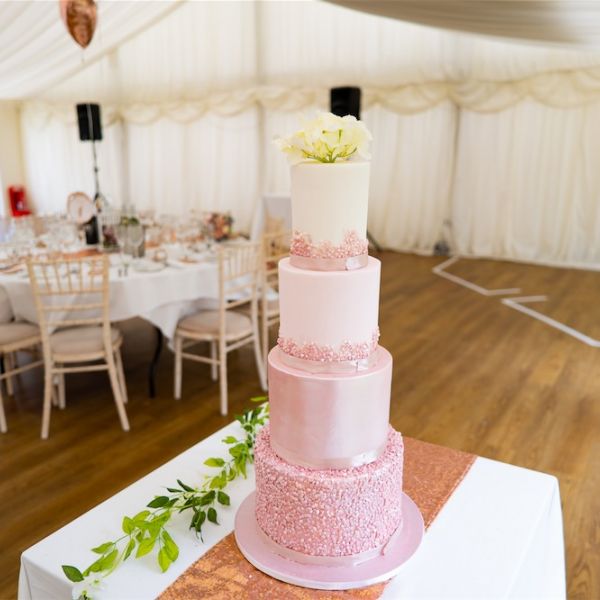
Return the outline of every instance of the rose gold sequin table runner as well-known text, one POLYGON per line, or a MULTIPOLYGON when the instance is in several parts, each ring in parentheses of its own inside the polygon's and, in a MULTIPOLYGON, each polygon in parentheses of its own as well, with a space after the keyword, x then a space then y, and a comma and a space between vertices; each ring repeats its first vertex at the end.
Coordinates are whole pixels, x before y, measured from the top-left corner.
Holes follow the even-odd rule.
MULTIPOLYGON (((386 583, 356 590, 342 591, 329 591, 313 590, 290 585, 271 578, 254 568, 238 549, 232 532, 191 566, 160 596, 160 600, 241 600, 245 599, 260 600, 310 600, 314 599, 325 600, 374 600, 382 594, 386 583)), ((423 442, 405 437, 404 490, 418 506, 423 516, 426 528, 430 525, 466 474, 475 460, 475 455, 423 442)))

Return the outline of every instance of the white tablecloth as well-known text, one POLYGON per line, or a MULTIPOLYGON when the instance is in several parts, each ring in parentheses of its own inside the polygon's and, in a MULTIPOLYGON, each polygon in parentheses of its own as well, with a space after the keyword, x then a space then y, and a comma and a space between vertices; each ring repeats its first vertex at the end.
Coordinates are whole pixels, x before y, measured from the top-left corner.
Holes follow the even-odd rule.
MULTIPOLYGON (((137 272, 130 268, 128 277, 119 277, 117 267, 110 268, 110 316, 112 321, 125 320, 134 317, 141 317, 158 327, 168 339, 172 339, 178 322, 181 318, 215 302, 218 297, 218 269, 215 260, 176 267, 169 266, 159 272, 137 272)), ((0 285, 5 289, 16 319, 21 319, 36 323, 38 320, 31 285, 25 272, 8 275, 0 275, 0 285)))
MULTIPOLYGON (((478 598, 565 598, 565 574, 562 519, 558 483, 555 477, 479 457, 429 529, 419 550, 385 589, 384 598, 478 598)), ((221 439, 229 433, 239 433, 238 424, 234 423, 219 431, 27 550, 22 554, 18 600, 69 599, 71 586, 62 573, 61 563, 85 567, 95 559, 89 548, 119 536, 122 516, 135 514, 165 486, 174 484, 178 477, 185 482, 202 482, 199 466, 209 456, 227 456, 221 439)), ((161 593, 192 563, 232 530, 235 512, 244 497, 254 489, 253 472, 247 480, 231 483, 231 508, 219 510, 220 526, 206 525, 203 544, 188 530, 188 515, 178 515, 171 529, 180 549, 180 556, 167 573, 160 573, 153 556, 129 560, 106 579, 106 588, 96 597, 107 599, 151 599, 161 593)))

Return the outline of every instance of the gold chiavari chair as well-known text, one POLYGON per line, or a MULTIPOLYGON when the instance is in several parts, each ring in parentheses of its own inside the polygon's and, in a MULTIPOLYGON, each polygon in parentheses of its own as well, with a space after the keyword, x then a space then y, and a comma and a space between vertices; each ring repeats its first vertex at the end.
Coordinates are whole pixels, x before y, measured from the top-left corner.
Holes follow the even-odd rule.
POLYGON ((65 374, 99 371, 108 371, 115 403, 122 428, 128 432, 129 424, 124 404, 128 401, 120 350, 123 340, 119 330, 111 326, 109 316, 109 264, 107 256, 75 259, 28 260, 28 269, 36 304, 41 333, 45 378, 41 438, 47 439, 49 431, 53 384, 54 378, 58 380, 58 404, 63 409, 65 405, 65 374))
POLYGON ((266 390, 266 385, 260 348, 258 325, 258 288, 260 273, 261 252, 259 243, 245 243, 219 248, 218 259, 219 281, 219 305, 217 310, 204 310, 184 318, 178 324, 174 338, 175 354, 174 395, 177 400, 181 397, 182 379, 182 358, 211 365, 212 379, 220 378, 220 413, 226 416, 228 408, 227 363, 227 353, 248 344, 253 344, 259 377, 262 388, 266 390), (209 342, 211 351, 210 357, 183 351, 200 342, 209 342), (249 314, 237 309, 242 309, 250 305, 249 314))

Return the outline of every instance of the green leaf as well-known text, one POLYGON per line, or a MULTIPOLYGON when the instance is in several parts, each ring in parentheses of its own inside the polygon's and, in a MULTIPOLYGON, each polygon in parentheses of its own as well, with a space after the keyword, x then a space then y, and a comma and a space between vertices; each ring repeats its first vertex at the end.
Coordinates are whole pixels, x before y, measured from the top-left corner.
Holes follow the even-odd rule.
POLYGON ((227 480, 229 481, 233 481, 236 478, 237 474, 235 467, 231 467, 229 472, 227 476, 227 480))
POLYGON ((177 482, 185 491, 192 492, 194 491, 193 488, 183 483, 181 480, 177 479, 177 482))
POLYGON ((127 534, 131 534, 136 527, 134 520, 126 516, 123 518, 122 525, 122 530, 127 534))
POLYGON ((210 489, 214 490, 215 489, 221 489, 225 487, 227 483, 227 479, 225 474, 223 473, 212 479, 209 485, 210 489))
POLYGON ((166 496, 156 496, 151 502, 147 504, 148 507, 153 508, 160 508, 164 506, 169 500, 170 499, 166 496))
POLYGON ((163 573, 167 571, 172 562, 165 548, 164 547, 159 550, 158 556, 158 563, 163 573))
POLYGON ((228 436, 222 440, 223 443, 228 444, 234 444, 238 442, 237 438, 236 438, 233 436, 228 436))
POLYGON ((137 522, 142 521, 143 521, 150 515, 150 511, 146 510, 144 510, 136 514, 132 519, 137 522))
POLYGON ((246 454, 248 449, 246 444, 244 443, 240 443, 236 445, 229 449, 229 453, 234 457, 242 456, 246 454))
POLYGON ((136 558, 139 558, 151 552, 156 542, 156 537, 152 538, 146 538, 140 541, 139 544, 138 549, 136 553, 136 558))
POLYGON ((131 553, 135 547, 136 543, 134 539, 130 539, 130 540, 126 548, 123 558, 123 560, 127 560, 131 554, 131 553))
POLYGON ((102 566, 101 570, 103 571, 112 569, 118 557, 119 552, 116 548, 101 559, 101 566, 102 566))
POLYGON ((201 497, 199 502, 200 506, 204 506, 209 504, 213 502, 215 498, 215 492, 213 489, 212 491, 208 492, 201 497))
POLYGON ((263 396, 259 396, 251 397, 250 400, 252 402, 265 402, 268 398, 268 396, 266 395, 261 395, 263 396))
POLYGON ((204 465, 211 467, 220 467, 224 466, 225 462, 222 458, 210 458, 204 461, 204 465))
POLYGON ((200 532, 200 530, 202 526, 206 519, 206 515, 205 511, 199 511, 195 516, 192 522, 196 532, 200 532))
POLYGON ((208 509, 208 520, 213 523, 218 525, 217 516, 217 511, 212 507, 208 509))
POLYGON ((67 565, 62 565, 62 569, 67 578, 71 581, 76 583, 83 581, 84 577, 82 573, 76 567, 67 565))
POLYGON ((178 494, 182 492, 182 490, 177 488, 172 488, 168 487, 165 489, 171 493, 176 493, 178 494))
POLYGON ((235 459, 235 463, 243 477, 246 478, 246 461, 244 457, 238 457, 235 459))
POLYGON ((217 495, 217 499, 220 504, 225 506, 229 506, 230 504, 230 499, 228 495, 224 492, 223 491, 219 491, 217 495))
POLYGON ((162 537, 163 539, 164 545, 163 547, 171 561, 175 561, 179 555, 179 549, 177 545, 168 533, 167 531, 163 531, 162 537))
POLYGON ((115 544, 112 542, 106 542, 92 549, 92 552, 99 554, 104 554, 115 544))

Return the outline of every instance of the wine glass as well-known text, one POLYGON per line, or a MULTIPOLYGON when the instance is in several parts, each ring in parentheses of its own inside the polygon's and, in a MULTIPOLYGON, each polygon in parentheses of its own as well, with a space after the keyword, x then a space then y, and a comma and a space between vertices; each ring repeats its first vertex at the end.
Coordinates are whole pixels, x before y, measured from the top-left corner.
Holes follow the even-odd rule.
POLYGON ((119 224, 114 227, 114 234, 119 250, 119 254, 121 266, 119 270, 119 275, 123 274, 124 276, 128 276, 129 261, 129 255, 127 254, 128 232, 129 228, 128 226, 119 224))
POLYGON ((133 224, 128 226, 128 234, 129 244, 134 248, 132 253, 136 258, 140 258, 140 249, 142 244, 144 240, 144 227, 140 224, 133 224))

